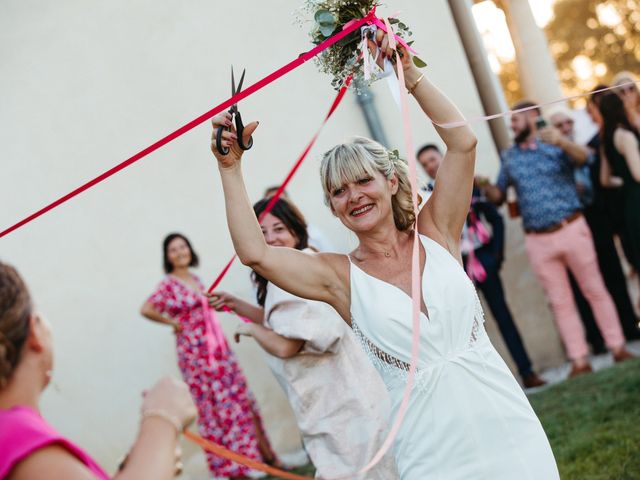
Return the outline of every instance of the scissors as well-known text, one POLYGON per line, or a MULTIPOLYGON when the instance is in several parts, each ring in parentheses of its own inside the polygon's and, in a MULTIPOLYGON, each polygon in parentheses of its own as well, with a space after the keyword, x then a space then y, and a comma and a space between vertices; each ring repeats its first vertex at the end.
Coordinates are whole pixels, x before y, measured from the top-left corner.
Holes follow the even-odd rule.
MULTIPOLYGON (((237 140, 238 144, 242 150, 247 150, 253 147, 253 139, 250 137, 246 146, 243 141, 243 134, 244 126, 236 102, 228 111, 235 119, 236 130, 238 139, 237 140)), ((229 152, 229 148, 222 146, 222 137, 223 131, 231 131, 231 126, 223 127, 222 126, 217 130, 216 141, 216 149, 223 155, 227 155, 229 152)), ((231 69, 232 93, 233 97, 241 91, 246 71, 246 69, 243 70, 237 89, 236 88, 233 67, 231 69)))

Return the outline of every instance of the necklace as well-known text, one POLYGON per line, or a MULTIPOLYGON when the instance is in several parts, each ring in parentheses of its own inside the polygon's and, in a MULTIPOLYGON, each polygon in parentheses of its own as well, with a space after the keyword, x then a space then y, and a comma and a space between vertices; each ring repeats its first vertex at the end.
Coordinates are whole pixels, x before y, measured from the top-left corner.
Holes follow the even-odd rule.
POLYGON ((375 251, 371 250, 371 253, 380 254, 384 255, 384 257, 389 258, 391 257, 391 252, 387 250, 379 251, 375 251))

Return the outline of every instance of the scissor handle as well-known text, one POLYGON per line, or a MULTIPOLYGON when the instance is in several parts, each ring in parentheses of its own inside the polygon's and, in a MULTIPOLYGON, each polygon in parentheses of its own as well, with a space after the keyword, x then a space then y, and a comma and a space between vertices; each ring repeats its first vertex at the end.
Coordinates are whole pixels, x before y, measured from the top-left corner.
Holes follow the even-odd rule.
POLYGON ((251 136, 245 146, 243 139, 243 134, 244 126, 239 112, 235 112, 235 121, 239 147, 243 150, 249 150, 253 145, 253 139, 251 136))
POLYGON ((230 127, 226 127, 220 126, 217 131, 216 138, 216 149, 223 155, 227 155, 229 152, 229 148, 222 145, 222 135, 224 131, 230 131, 230 127))

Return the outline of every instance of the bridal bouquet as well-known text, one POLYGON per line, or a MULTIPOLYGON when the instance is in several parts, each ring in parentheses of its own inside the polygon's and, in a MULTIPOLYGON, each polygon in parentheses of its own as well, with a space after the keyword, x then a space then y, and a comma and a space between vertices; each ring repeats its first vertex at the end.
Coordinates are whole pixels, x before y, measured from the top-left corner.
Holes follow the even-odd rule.
MULTIPOLYGON (((375 66, 375 62, 367 62, 363 56, 369 55, 366 45, 365 36, 374 34, 377 27, 372 24, 350 34, 320 54, 315 59, 320 71, 332 76, 332 87, 339 89, 347 76, 353 74, 356 85, 363 83, 367 84, 376 79, 376 76, 371 76, 365 73, 365 64, 375 66)), ((307 0, 298 13, 299 23, 303 23, 300 17, 313 14, 313 26, 310 32, 311 42, 317 45, 341 30, 350 21, 364 17, 377 5, 378 0, 307 0)), ((409 47, 413 42, 408 40, 412 34, 409 28, 397 18, 390 18, 389 22, 395 30, 395 35, 404 41, 409 47)), ((414 63, 419 67, 427 66, 422 60, 414 56, 414 63)))

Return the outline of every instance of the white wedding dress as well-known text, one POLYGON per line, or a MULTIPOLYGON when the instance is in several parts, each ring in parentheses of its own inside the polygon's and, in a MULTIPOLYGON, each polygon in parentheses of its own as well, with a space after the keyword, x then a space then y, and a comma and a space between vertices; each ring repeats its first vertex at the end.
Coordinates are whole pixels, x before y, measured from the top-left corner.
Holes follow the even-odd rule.
MULTIPOLYGON (((396 461, 402 480, 559 480, 556 463, 544 431, 521 388, 491 343, 484 329, 482 308, 473 285, 460 265, 446 249, 426 236, 420 236, 427 257, 422 280, 422 292, 429 316, 421 315, 420 349, 415 381, 407 413, 394 443, 396 461)), ((351 262, 351 310, 353 330, 382 377, 390 394, 394 421, 403 396, 409 367, 412 338, 412 300, 398 287, 369 275, 351 262)))

